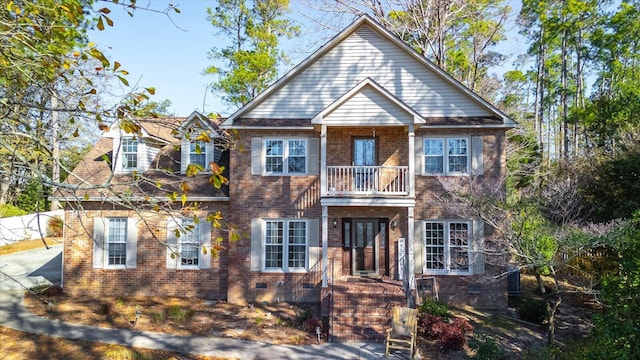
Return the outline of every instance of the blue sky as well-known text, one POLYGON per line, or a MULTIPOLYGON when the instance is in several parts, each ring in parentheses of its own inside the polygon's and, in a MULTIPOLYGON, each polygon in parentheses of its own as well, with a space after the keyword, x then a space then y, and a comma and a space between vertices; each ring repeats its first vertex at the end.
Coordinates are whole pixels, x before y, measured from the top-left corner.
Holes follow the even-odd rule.
MULTIPOLYGON (((170 18, 161 13, 138 10, 132 18, 124 10, 111 4, 109 17, 115 22, 114 27, 108 27, 103 31, 92 30, 89 34, 90 40, 98 45, 112 61, 118 61, 130 74, 128 78, 131 85, 156 88, 156 95, 151 99, 158 102, 168 98, 172 103, 169 111, 175 116, 188 116, 194 109, 205 113, 217 112, 224 116, 230 115, 233 109, 229 109, 213 94, 207 90, 207 85, 213 81, 213 77, 202 74, 204 68, 211 64, 206 54, 214 47, 223 47, 227 44, 224 38, 215 35, 215 29, 206 19, 206 8, 214 5, 214 1, 194 0, 178 0, 174 1, 154 0, 138 0, 139 6, 144 7, 148 5, 154 9, 163 10, 171 3, 176 4, 180 10, 180 14, 172 13, 170 18)), ((335 33, 329 30, 322 30, 319 25, 310 19, 325 16, 310 9, 303 0, 291 0, 291 18, 295 20, 300 27, 301 36, 283 44, 283 48, 290 58, 291 62, 290 68, 301 61, 320 46, 335 33)), ((502 45, 504 52, 522 52, 524 44, 518 41, 511 41, 502 45)), ((343 25, 352 19, 343 19, 343 25)), ((334 25, 336 19, 332 18, 334 25)))
MULTIPOLYGON (((190 0, 174 1, 163 1, 155 0, 150 2, 151 8, 164 10, 170 2, 176 4, 180 10, 180 14, 172 13, 170 18, 161 13, 137 10, 132 18, 120 8, 112 5, 109 17, 115 22, 113 27, 107 27, 102 31, 94 30, 89 33, 90 40, 103 50, 111 60, 120 62, 123 69, 129 71, 129 81, 131 85, 137 84, 141 87, 155 86, 156 94, 151 100, 158 101, 168 99, 173 103, 169 110, 176 116, 186 116, 195 110, 208 112, 217 112, 225 116, 230 115, 232 109, 227 109, 220 100, 207 89, 207 85, 213 81, 213 77, 202 75, 203 69, 210 65, 207 55, 211 48, 226 46, 225 39, 215 35, 215 29, 206 19, 206 8, 213 5, 213 1, 190 0)), ((301 27, 301 37, 284 45, 294 65, 322 44, 321 37, 317 30, 307 26, 302 22, 301 27)), ((302 5, 295 0, 292 3, 292 16, 299 19, 301 16, 297 9, 302 5)), ((139 6, 146 6, 148 2, 138 1, 139 6)))

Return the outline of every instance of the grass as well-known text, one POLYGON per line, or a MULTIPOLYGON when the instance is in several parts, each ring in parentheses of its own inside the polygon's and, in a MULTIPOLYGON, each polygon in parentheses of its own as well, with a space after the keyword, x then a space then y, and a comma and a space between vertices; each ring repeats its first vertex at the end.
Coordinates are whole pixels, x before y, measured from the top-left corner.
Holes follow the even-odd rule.
MULTIPOLYGON (((42 239, 38 238, 39 239, 25 240, 19 241, 6 245, 0 247, 0 255, 5 255, 17 252, 35 249, 45 247, 42 239)), ((43 238, 49 246, 57 244, 61 240, 52 238, 43 238)))
POLYGON ((9 360, 35 359, 40 358, 45 354, 48 359, 88 360, 144 360, 148 359, 159 360, 229 360, 229 358, 183 354, 172 352, 139 348, 85 341, 64 339, 61 338, 30 334, 6 328, 0 326, 0 352, 2 359, 9 360))

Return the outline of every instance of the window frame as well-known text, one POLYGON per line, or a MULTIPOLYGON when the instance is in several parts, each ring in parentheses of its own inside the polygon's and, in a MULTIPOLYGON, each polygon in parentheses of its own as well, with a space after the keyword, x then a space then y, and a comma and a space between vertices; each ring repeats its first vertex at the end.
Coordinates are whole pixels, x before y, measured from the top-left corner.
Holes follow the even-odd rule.
POLYGON ((422 250, 424 258, 423 270, 425 274, 444 275, 471 275, 473 271, 472 257, 471 256, 473 236, 472 222, 467 220, 424 220, 421 225, 423 233, 422 235, 423 246, 422 250), (444 260, 442 269, 434 269, 428 267, 429 259, 428 247, 436 247, 431 245, 427 245, 427 224, 439 224, 443 226, 443 254, 444 260), (461 270, 452 268, 452 248, 466 248, 467 269, 461 270), (452 245, 452 225, 466 225, 466 246, 452 245))
POLYGON ((133 171, 138 169, 140 157, 139 154, 140 142, 138 138, 134 136, 126 136, 121 138, 121 149, 120 153, 121 159, 121 170, 126 172, 129 171, 133 171), (126 166, 130 163, 127 159, 127 155, 135 155, 135 167, 126 166), (135 146, 135 152, 131 151, 127 151, 130 146, 135 146))
POLYGON ((301 219, 263 219, 262 224, 263 227, 261 243, 262 249, 261 254, 261 272, 290 273, 308 272, 310 251, 309 224, 307 220, 301 219), (282 255, 282 265, 279 267, 267 267, 267 247, 279 247, 282 255), (304 267, 291 267, 290 264, 292 260, 291 255, 293 252, 291 248, 298 246, 304 246, 304 267), (268 228, 270 223, 282 225, 282 241, 279 243, 267 243, 269 233, 268 228), (292 228, 290 224, 304 224, 304 243, 290 242, 292 228))
POLYGON ((266 138, 262 139, 262 153, 261 157, 263 162, 262 171, 263 175, 270 176, 303 176, 309 174, 309 139, 296 137, 292 138, 266 138), (304 171, 300 172, 293 172, 289 170, 290 159, 295 158, 299 158, 304 157, 304 171), (282 141, 282 155, 269 155, 267 152, 269 147, 266 145, 270 142, 282 141), (270 158, 280 158, 282 163, 282 171, 269 171, 267 160, 270 158), (291 144, 289 144, 294 141, 301 141, 304 145, 304 155, 292 154, 290 152, 291 144))
POLYGON ((179 225, 181 229, 181 236, 177 238, 177 254, 179 255, 179 259, 177 259, 177 269, 200 269, 202 258, 202 253, 201 248, 202 244, 201 233, 201 227, 200 222, 196 222, 193 218, 182 218, 179 225), (196 244, 195 251, 197 257, 195 264, 184 264, 183 262, 185 258, 183 251, 183 245, 196 244), (193 226, 193 228, 188 229, 189 226, 193 226), (197 242, 192 240, 197 239, 197 242))
POLYGON ((441 175, 446 176, 459 176, 471 174, 472 159, 472 149, 471 138, 468 136, 428 136, 422 138, 422 165, 421 174, 427 176, 437 176, 441 175), (466 143, 466 161, 465 165, 466 171, 451 171, 449 170, 451 158, 456 157, 462 157, 459 155, 451 155, 450 158, 449 149, 450 149, 449 142, 451 140, 464 140, 466 143), (439 172, 427 172, 427 158, 432 156, 428 156, 426 153, 427 149, 426 142, 430 140, 438 140, 442 141, 442 167, 439 172))
POLYGON ((104 229, 104 267, 107 268, 118 269, 122 269, 126 268, 127 262, 127 246, 128 238, 127 240, 128 232, 128 218, 124 217, 107 217, 107 223, 104 229), (121 264, 111 264, 110 261, 111 258, 110 253, 111 244, 124 244, 124 256, 121 264), (112 230, 111 226, 114 221, 123 222, 124 226, 119 229, 123 231, 123 233, 119 234, 118 239, 123 241, 112 241, 112 230))
POLYGON ((210 161, 208 158, 208 143, 204 141, 200 140, 190 139, 188 143, 188 152, 187 157, 188 165, 192 164, 196 165, 200 165, 203 167, 203 171, 206 172, 208 171, 208 162, 210 161), (196 163, 192 161, 192 156, 203 156, 204 159, 203 164, 196 163), (199 153, 197 152, 199 147, 199 153))

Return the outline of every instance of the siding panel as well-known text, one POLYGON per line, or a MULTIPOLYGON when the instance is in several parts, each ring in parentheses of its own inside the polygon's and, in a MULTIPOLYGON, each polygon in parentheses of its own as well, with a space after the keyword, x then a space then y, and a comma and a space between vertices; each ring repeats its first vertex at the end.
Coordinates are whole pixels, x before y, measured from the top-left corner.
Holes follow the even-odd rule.
POLYGON ((245 116, 249 118, 311 118, 338 98, 347 92, 365 78, 370 77, 424 117, 455 116, 482 116, 491 115, 486 109, 452 86, 392 42, 385 39, 367 26, 363 26, 289 81, 245 116))

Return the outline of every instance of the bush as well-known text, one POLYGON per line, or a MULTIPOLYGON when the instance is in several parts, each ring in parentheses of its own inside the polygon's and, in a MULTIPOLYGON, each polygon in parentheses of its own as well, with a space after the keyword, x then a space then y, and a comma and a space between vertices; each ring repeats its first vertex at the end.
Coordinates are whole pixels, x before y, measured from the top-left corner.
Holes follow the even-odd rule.
POLYGON ((477 352, 471 358, 482 360, 508 360, 509 358, 502 348, 496 343, 496 341, 489 336, 485 334, 476 334, 469 341, 469 347, 477 352))
POLYGON ((418 308, 420 314, 430 314, 435 315, 441 318, 445 321, 448 321, 451 317, 451 315, 448 308, 445 304, 431 300, 425 299, 422 303, 418 308))
POLYGON ((57 216, 49 219, 47 226, 47 236, 54 237, 62 237, 63 235, 63 219, 57 216))
POLYGON ((0 206, 0 218, 25 215, 27 214, 27 212, 15 206, 8 204, 3 204, 1 205, 0 206))
POLYGON ((456 317, 450 322, 446 322, 439 316, 422 312, 418 319, 418 330, 419 334, 425 337, 436 340, 442 351, 461 350, 466 341, 466 333, 473 330, 472 325, 465 319, 456 317))
POLYGON ((523 297, 519 306, 519 310, 520 318, 525 321, 536 324, 540 325, 543 323, 547 316, 546 306, 543 300, 525 297, 523 297))

